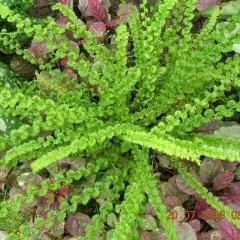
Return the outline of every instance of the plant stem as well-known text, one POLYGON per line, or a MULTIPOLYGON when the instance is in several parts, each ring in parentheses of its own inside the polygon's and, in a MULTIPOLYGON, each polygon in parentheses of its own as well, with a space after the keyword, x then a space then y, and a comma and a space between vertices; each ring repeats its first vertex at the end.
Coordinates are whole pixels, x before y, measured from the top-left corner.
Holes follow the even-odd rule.
POLYGON ((74 10, 73 9, 73 0, 70 0, 70 9, 74 10))

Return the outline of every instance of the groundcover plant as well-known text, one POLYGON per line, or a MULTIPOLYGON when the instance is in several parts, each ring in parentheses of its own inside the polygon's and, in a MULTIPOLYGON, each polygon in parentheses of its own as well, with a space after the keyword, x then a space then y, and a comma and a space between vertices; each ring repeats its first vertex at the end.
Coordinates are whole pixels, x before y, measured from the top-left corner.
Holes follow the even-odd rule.
POLYGON ((239 73, 240 13, 219 19, 221 11, 217 0, 213 5, 199 28, 194 25, 196 0, 172 0, 158 1, 150 7, 145 0, 139 5, 122 2, 118 8, 116 18, 109 15, 110 1, 80 0, 76 6, 73 1, 34 1, 34 6, 28 0, 10 1, 0 0, 0 50, 5 60, 0 62, 0 157, 0 186, 2 190, 0 198, 0 237, 11 240, 48 239, 111 239, 115 240, 140 239, 176 240, 181 239, 240 239, 240 182, 240 169, 238 165, 240 161, 239 92, 240 82, 239 73), (34 17, 35 9, 44 13, 34 17), (12 56, 10 64, 7 60, 8 56, 12 56))

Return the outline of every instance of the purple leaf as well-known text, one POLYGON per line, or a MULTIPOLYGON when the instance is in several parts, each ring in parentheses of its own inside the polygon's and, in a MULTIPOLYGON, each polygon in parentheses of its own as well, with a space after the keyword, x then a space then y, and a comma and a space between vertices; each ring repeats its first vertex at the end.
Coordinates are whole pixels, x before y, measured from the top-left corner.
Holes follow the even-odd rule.
POLYGON ((178 187, 176 181, 176 176, 172 176, 174 177, 171 177, 168 181, 166 189, 166 196, 174 196, 179 198, 182 202, 186 201, 189 197, 189 195, 185 193, 181 190, 178 187))
POLYGON ((166 197, 164 200, 164 202, 168 210, 170 210, 177 206, 182 206, 182 203, 180 199, 174 196, 169 196, 170 197, 166 197))
POLYGON ((104 41, 106 30, 106 26, 104 22, 96 22, 92 24, 91 24, 88 30, 95 36, 98 42, 98 43, 102 43, 104 41))
POLYGON ((181 175, 177 175, 176 180, 177 185, 179 189, 185 193, 190 195, 194 195, 195 193, 195 191, 182 179, 181 175))
POLYGON ((92 224, 92 222, 89 216, 85 214, 78 212, 77 213, 69 214, 67 219, 65 225, 66 230, 72 235, 76 237, 79 236, 85 236, 85 229, 88 224, 92 224))
POLYGON ((203 232, 197 235, 197 240, 211 240, 211 237, 209 233, 207 232, 203 232))
POLYGON ((91 13, 97 20, 104 21, 106 19, 107 13, 106 9, 103 7, 99 1, 100 0, 88 0, 88 9, 91 13))
POLYGON ((230 187, 229 192, 227 195, 228 198, 234 203, 240 206, 240 182, 235 182, 237 183, 232 183, 230 187))
POLYGON ((240 233, 239 229, 238 229, 231 223, 225 220, 221 222, 220 222, 218 226, 219 230, 221 234, 224 239, 225 240, 239 240, 240 238, 240 233))
POLYGON ((196 5, 197 10, 201 11, 210 7, 214 5, 216 5, 221 4, 221 0, 197 0, 196 5))
POLYGON ((221 172, 214 180, 213 185, 213 189, 214 191, 218 191, 223 189, 227 187, 228 185, 232 183, 233 180, 235 175, 233 171, 231 170, 226 170, 228 171, 221 172))

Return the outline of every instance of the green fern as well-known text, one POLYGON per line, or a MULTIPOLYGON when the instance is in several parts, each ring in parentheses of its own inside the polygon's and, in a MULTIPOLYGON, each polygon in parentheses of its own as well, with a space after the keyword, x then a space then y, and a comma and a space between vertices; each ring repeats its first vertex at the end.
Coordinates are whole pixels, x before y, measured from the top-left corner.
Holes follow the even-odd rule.
POLYGON ((22 223, 16 232, 6 229, 9 233, 9 239, 36 239, 43 228, 51 228, 54 219, 64 220, 68 212, 75 212, 80 204, 85 206, 92 199, 96 199, 105 192, 109 193, 104 204, 99 207, 99 213, 92 217, 93 224, 86 227, 86 236, 77 239, 99 239, 99 232, 103 229, 107 214, 115 210, 119 215, 119 221, 113 233, 113 239, 135 239, 139 237, 136 229, 140 224, 143 204, 148 200, 159 218, 167 239, 176 240, 178 236, 172 222, 167 219, 167 211, 154 180, 151 167, 148 162, 150 151, 157 150, 172 157, 180 174, 189 185, 216 210, 225 210, 227 219, 238 226, 240 221, 231 219, 231 210, 220 202, 183 168, 180 163, 183 159, 194 162, 200 165, 202 156, 223 160, 240 161, 239 140, 227 139, 214 136, 193 133, 194 129, 215 119, 223 120, 236 115, 240 110, 239 95, 231 92, 238 92, 240 87, 239 70, 239 55, 231 53, 233 44, 240 39, 238 32, 221 37, 240 21, 240 13, 228 19, 229 24, 224 24, 215 29, 219 9, 216 7, 207 24, 197 33, 192 33, 192 21, 194 17, 195 1, 176 0, 165 0, 149 10, 145 0, 138 10, 134 8, 127 24, 120 24, 116 29, 116 49, 114 53, 103 45, 99 45, 94 37, 76 16, 72 10, 61 4, 56 4, 53 9, 58 10, 70 20, 65 26, 59 26, 50 16, 40 23, 31 18, 25 18, 0 2, 0 15, 3 20, 15 25, 14 34, 7 34, 6 38, 0 37, 0 43, 11 47, 17 54, 22 55, 31 62, 39 65, 40 70, 47 70, 51 79, 46 79, 36 72, 36 79, 30 83, 25 83, 23 87, 12 91, 1 86, 0 91, 0 117, 16 117, 21 120, 27 118, 29 123, 23 123, 11 130, 7 136, 0 136, 0 152, 6 152, 0 162, 1 167, 10 167, 29 162, 34 172, 38 172, 64 158, 71 156, 84 157, 89 160, 85 167, 79 167, 76 171, 70 170, 56 175, 54 181, 44 180, 41 188, 29 187, 25 195, 16 195, 12 203, 7 200, 1 202, 0 219, 6 218, 7 214, 13 213, 18 215, 21 208, 21 202, 30 203, 37 197, 43 197, 51 190, 55 190, 62 186, 67 186, 93 173, 101 173, 93 187, 86 188, 78 195, 71 196, 68 202, 62 203, 58 211, 49 211, 47 219, 37 218, 34 223, 36 228, 32 230, 28 224, 22 223), (54 57, 49 53, 46 63, 32 55, 15 40, 15 36, 21 34, 39 41, 45 40, 49 49, 53 50, 54 57), (58 61, 68 55, 68 65, 78 76, 78 81, 72 81, 68 78, 66 82, 75 86, 71 88, 62 82, 67 77, 57 68, 58 61), (74 38, 84 37, 83 51, 79 54, 69 39, 63 34, 67 30, 74 32, 74 38), (40 136, 41 131, 52 131, 50 136, 40 136), (129 64, 130 55, 135 57, 134 63, 129 64), (124 192, 124 201, 119 201, 121 192, 124 192), (61 39, 57 44, 55 39, 61 39))

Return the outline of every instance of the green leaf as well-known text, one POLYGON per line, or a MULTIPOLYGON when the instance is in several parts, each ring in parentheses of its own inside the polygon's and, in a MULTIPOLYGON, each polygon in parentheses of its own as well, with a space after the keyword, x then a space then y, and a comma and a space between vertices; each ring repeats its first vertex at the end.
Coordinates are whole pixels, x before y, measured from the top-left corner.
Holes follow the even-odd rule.
POLYGON ((153 230, 157 228, 157 222, 155 218, 153 216, 149 215, 145 215, 143 218, 142 226, 141 226, 143 230, 153 230))
POLYGON ((107 223, 111 228, 115 228, 115 227, 117 223, 118 222, 117 217, 114 213, 111 213, 107 215, 107 223))
POLYGON ((2 116, 2 118, 0 118, 0 136, 2 136, 7 137, 12 129, 18 129, 22 124, 19 119, 11 117, 8 117, 2 116))
POLYGON ((240 44, 233 44, 233 51, 237 52, 235 53, 240 53, 240 44))
POLYGON ((214 132, 214 135, 218 136, 223 137, 229 138, 240 139, 240 126, 238 125, 236 126, 232 126, 222 127, 214 132))
MULTIPOLYGON (((221 9, 219 13, 219 17, 223 18, 227 18, 232 16, 233 15, 237 14, 240 9, 240 0, 236 0, 238 1, 234 1, 226 2, 222 3, 220 6, 221 9)), ((198 13, 198 15, 202 15, 208 17, 210 17, 214 10, 215 6, 213 6, 211 7, 206 9, 198 13)))
POLYGON ((10 89, 10 90, 14 88, 19 88, 21 85, 21 81, 23 80, 23 76, 15 73, 9 68, 11 67, 2 62, 0 62, 0 87, 5 87, 10 89))

